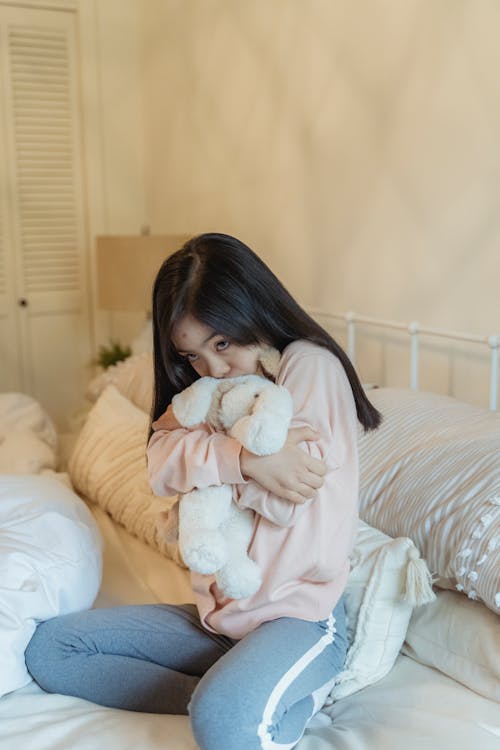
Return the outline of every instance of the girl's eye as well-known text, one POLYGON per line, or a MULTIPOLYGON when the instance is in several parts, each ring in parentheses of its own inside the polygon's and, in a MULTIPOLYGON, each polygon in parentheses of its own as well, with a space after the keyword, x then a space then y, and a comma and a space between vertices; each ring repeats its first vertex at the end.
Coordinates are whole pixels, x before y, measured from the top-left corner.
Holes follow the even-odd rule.
POLYGON ((195 362, 197 359, 198 358, 196 354, 191 354, 187 353, 189 354, 184 355, 184 358, 188 360, 190 362, 195 362))
POLYGON ((216 346, 216 350, 219 351, 223 351, 228 348, 230 344, 228 341, 224 340, 217 342, 216 346))

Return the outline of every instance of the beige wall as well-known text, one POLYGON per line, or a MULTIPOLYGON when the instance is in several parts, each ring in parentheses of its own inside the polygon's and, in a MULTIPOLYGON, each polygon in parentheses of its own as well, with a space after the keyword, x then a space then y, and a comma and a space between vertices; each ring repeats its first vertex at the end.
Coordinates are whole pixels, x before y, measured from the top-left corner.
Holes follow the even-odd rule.
POLYGON ((304 303, 479 332, 500 330, 499 280, 500 276, 500 89, 498 85, 500 5, 496 0, 167 0, 150 0, 143 4, 143 81, 148 211, 155 231, 226 231, 238 235, 258 250, 304 303))
MULTIPOLYGON (((500 332, 499 280, 500 276, 500 89, 498 85, 500 4, 495 0, 155 0, 79 0, 86 27, 85 39, 92 40, 83 69, 89 98, 85 105, 87 141, 100 146, 90 151, 91 232, 136 232, 146 223, 156 232, 195 233, 214 229, 236 234, 256 249, 304 304, 481 333, 500 332)), ((481 386, 487 386, 487 354, 467 353, 459 370, 437 347, 432 363, 424 360, 422 386, 453 388, 457 395, 470 397, 471 369, 482 359, 481 386)), ((403 383, 407 365, 398 337, 363 343, 359 364, 363 378, 403 383), (384 374, 381 349, 390 350, 384 374)), ((129 342, 142 327, 142 316, 112 315, 98 329, 98 342, 110 334, 129 342)))
MULTIPOLYGON (((78 9, 81 57, 83 134, 87 191, 87 230, 94 305, 96 304, 95 254, 95 236, 99 234, 137 234, 148 221, 145 164, 145 138, 142 72, 141 0, 79 0, 78 9)), ((125 342, 130 341, 143 324, 143 315, 112 313, 95 310, 95 338, 97 344, 107 343, 110 336, 125 342)))

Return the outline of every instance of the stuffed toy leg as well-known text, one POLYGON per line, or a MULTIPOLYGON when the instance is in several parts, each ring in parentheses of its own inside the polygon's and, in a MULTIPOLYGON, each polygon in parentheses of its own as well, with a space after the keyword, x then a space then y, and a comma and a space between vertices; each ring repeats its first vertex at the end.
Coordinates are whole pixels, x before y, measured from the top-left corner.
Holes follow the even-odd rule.
POLYGON ((191 570, 204 574, 213 574, 226 562, 228 554, 226 537, 223 529, 225 523, 229 516, 232 500, 232 487, 228 485, 206 487, 201 490, 194 490, 183 495, 179 505, 179 549, 185 563, 191 570))
POLYGON ((254 514, 251 510, 238 508, 233 502, 230 507, 229 515, 223 527, 223 532, 226 539, 226 546, 227 556, 225 564, 220 567, 215 574, 216 584, 229 597, 235 599, 245 598, 253 594, 259 589, 262 582, 262 575, 259 567, 246 553, 252 536, 254 521, 254 514))
POLYGON ((239 509, 232 501, 232 487, 228 485, 221 485, 193 491, 183 495, 179 508, 179 550, 185 563, 191 570, 204 574, 214 574, 218 586, 229 598, 244 598, 254 593, 260 586, 262 578, 259 567, 246 554, 253 530, 253 513, 245 509, 239 509))

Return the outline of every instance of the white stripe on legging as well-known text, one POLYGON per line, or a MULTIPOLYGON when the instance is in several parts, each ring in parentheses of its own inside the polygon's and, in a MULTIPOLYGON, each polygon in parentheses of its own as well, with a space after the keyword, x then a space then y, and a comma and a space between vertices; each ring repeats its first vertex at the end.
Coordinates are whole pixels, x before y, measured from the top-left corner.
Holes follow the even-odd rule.
MULTIPOLYGON (((258 728, 258 734, 261 744, 262 750, 289 750, 295 746, 301 737, 296 738, 292 743, 287 744, 275 743, 270 734, 269 729, 272 725, 272 720, 278 704, 281 699, 288 688, 294 681, 323 650, 334 641, 335 627, 335 618, 330 614, 327 623, 327 632, 320 638, 318 642, 307 651, 282 677, 272 691, 263 712, 263 719, 258 728)), ((313 694, 313 699, 316 709, 316 703, 315 696, 318 691, 313 694)))

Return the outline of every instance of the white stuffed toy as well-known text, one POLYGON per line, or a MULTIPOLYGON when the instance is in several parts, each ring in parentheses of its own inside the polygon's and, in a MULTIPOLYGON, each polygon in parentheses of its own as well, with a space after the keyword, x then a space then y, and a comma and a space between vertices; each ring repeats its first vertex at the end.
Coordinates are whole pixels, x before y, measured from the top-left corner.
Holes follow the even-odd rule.
MULTIPOLYGON (((261 586, 261 573, 257 564, 248 557, 247 552, 253 529, 253 511, 241 509, 232 501, 233 489, 231 485, 215 485, 201 489, 196 489, 179 497, 178 510, 179 551, 187 567, 202 574, 214 574, 218 587, 230 598, 239 599, 252 595, 261 586)), ((258 455, 268 455, 279 451, 285 444, 292 415, 292 399, 287 389, 257 374, 233 378, 221 379, 202 377, 172 399, 172 406, 175 417, 183 427, 192 427, 201 423, 206 423, 236 439, 249 451, 258 455)))

